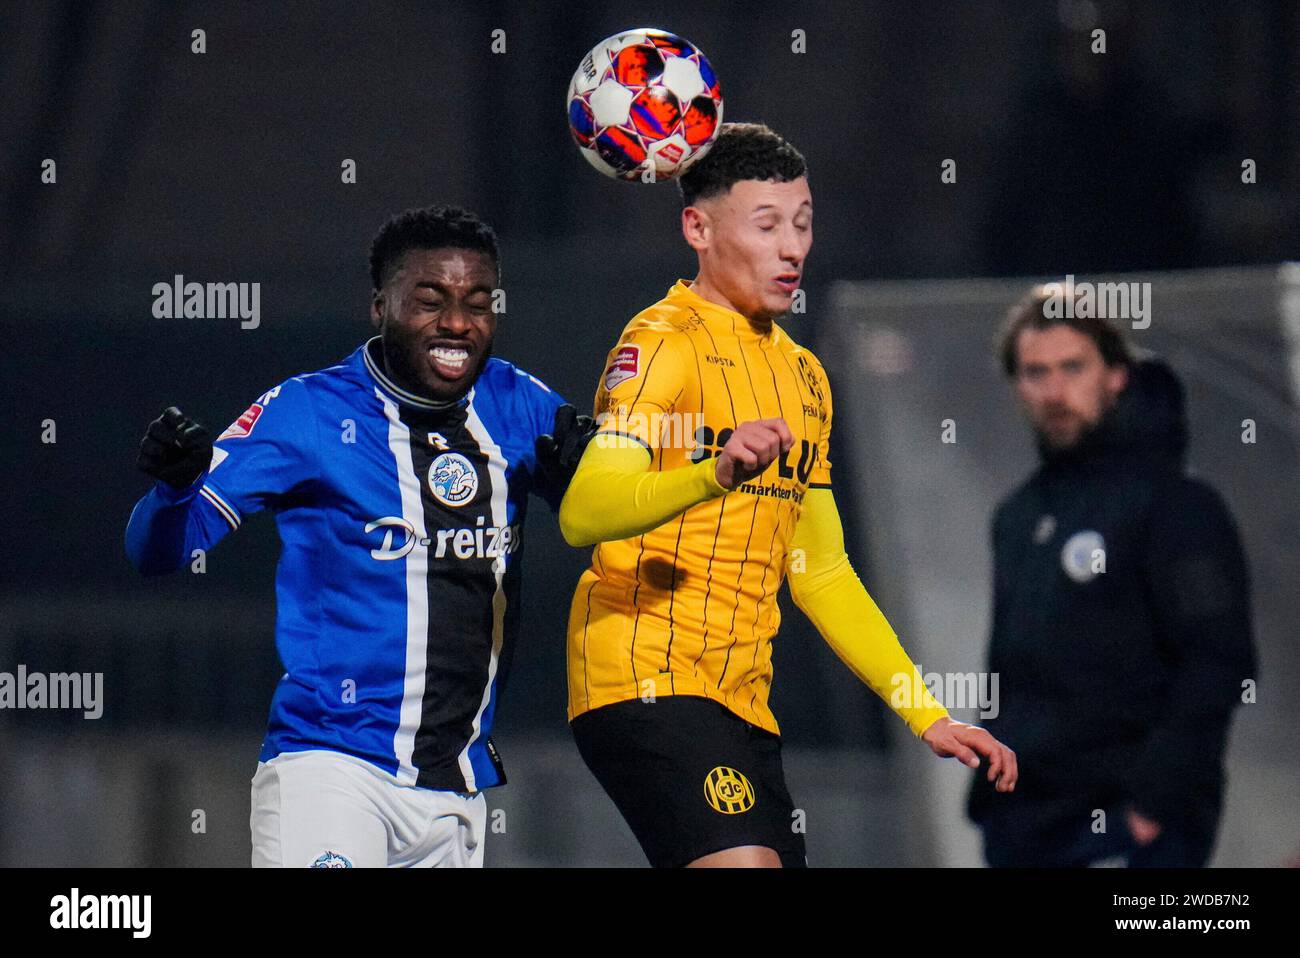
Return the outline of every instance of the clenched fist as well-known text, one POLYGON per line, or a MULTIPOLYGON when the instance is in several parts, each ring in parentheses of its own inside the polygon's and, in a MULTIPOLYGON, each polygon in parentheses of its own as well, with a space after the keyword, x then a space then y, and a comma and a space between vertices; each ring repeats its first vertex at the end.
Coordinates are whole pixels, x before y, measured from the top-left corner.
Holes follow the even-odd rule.
POLYGON ((151 423, 141 444, 137 463, 140 470, 177 488, 188 486, 209 467, 213 452, 212 439, 208 430, 173 406, 166 409, 160 417, 151 423))
POLYGON ((789 450, 793 444, 793 435, 783 418, 770 418, 742 423, 734 431, 717 458, 716 475, 719 484, 731 490, 761 474, 776 458, 789 450))

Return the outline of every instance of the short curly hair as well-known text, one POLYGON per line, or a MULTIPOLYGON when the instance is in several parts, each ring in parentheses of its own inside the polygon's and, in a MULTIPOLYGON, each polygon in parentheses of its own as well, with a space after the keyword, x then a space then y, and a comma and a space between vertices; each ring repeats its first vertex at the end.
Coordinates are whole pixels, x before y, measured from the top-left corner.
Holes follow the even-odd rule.
POLYGON ((705 156, 692 165, 677 181, 684 207, 701 200, 724 194, 739 180, 755 180, 789 182, 807 174, 805 158, 790 144, 766 125, 758 123, 723 123, 717 138, 705 156))
POLYGON ((382 289, 399 267, 402 257, 408 250, 452 248, 483 251, 490 258, 496 270, 499 284, 501 271, 497 239, 493 230, 473 213, 457 206, 433 206, 421 209, 409 209, 389 219, 380 229, 371 244, 369 260, 371 277, 375 290, 382 289))

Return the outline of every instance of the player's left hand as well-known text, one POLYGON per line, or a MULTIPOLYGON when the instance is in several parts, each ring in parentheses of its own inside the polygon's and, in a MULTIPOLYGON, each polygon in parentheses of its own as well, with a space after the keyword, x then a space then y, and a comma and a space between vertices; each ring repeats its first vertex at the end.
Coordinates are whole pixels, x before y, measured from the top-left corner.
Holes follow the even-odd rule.
POLYGON ((562 493, 567 487, 587 446, 597 429, 596 421, 590 416, 576 414, 575 406, 566 403, 557 408, 552 433, 540 435, 535 441, 535 453, 539 468, 548 484, 558 493, 562 493))
POLYGON ((939 757, 955 757, 971 768, 979 768, 979 755, 989 759, 988 781, 996 781, 996 790, 1002 792, 1013 792, 1018 776, 1015 752, 997 740, 985 729, 965 723, 957 722, 945 717, 935 721, 923 733, 922 738, 939 757))

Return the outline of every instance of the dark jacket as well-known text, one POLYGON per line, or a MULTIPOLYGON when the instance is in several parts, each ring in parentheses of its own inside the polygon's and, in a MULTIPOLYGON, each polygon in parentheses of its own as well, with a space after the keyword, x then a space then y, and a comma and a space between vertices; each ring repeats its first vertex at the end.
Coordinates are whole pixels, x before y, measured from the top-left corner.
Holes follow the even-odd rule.
POLYGON ((1243 680, 1255 677, 1247 566, 1234 521, 1215 489, 1185 474, 1186 422, 1182 386, 1167 364, 1149 359, 1132 368, 1128 385, 1104 420, 1071 451, 1041 449, 1042 465, 996 509, 992 529, 995 583, 989 670, 999 675, 999 715, 980 723, 1017 753, 1019 778, 1015 793, 997 794, 981 773, 973 777, 967 813, 985 828, 1041 833, 1117 802, 1131 801, 1144 815, 1212 838, 1221 808, 1224 777, 1222 761, 1232 707, 1241 700, 1243 680))

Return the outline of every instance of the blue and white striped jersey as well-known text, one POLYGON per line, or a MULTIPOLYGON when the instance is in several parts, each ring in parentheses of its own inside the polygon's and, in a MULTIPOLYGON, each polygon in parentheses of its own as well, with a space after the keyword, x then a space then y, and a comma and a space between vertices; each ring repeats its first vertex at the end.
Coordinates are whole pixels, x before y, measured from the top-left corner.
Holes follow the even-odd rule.
POLYGON ((332 368, 292 378, 265 393, 215 441, 211 466, 192 486, 179 490, 159 481, 134 509, 125 535, 130 559, 144 572, 168 572, 188 564, 193 549, 208 549, 250 515, 268 507, 274 512, 283 546, 277 574, 277 648, 285 670, 273 700, 261 761, 292 750, 329 749, 357 756, 391 773, 401 784, 472 792, 506 781, 489 735, 517 632, 520 561, 527 494, 534 490, 557 508, 562 491, 547 488, 534 459, 534 438, 551 430, 561 398, 533 376, 498 358, 490 358, 470 391, 458 402, 438 405, 400 388, 384 374, 377 337, 332 368))

